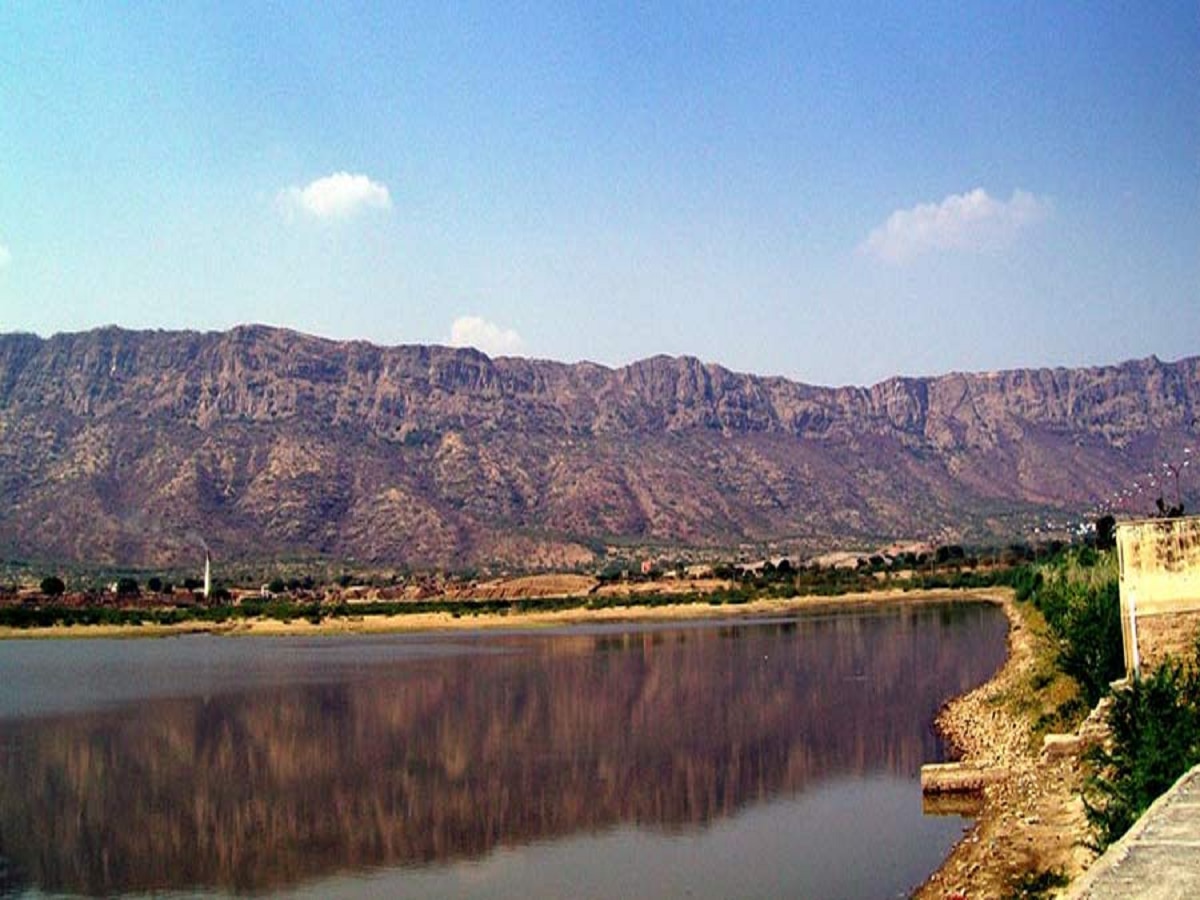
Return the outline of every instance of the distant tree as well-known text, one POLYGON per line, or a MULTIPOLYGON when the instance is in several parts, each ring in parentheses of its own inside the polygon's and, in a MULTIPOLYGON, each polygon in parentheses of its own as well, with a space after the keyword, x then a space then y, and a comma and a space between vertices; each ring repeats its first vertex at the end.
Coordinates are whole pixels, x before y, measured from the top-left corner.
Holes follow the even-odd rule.
POLYGON ((1002 561, 1006 564, 1012 564, 1034 559, 1035 554, 1033 548, 1024 543, 1012 543, 1004 551, 1002 555, 1002 561))
POLYGON ((153 576, 147 580, 147 589, 154 593, 161 593, 164 587, 162 579, 157 576, 153 576))
POLYGON ((120 596, 133 596, 139 593, 139 585, 136 579, 127 576, 119 578, 116 584, 116 593, 120 596))
POLYGON ((66 587, 64 581, 57 576, 49 576, 41 580, 40 587, 41 593, 47 596, 61 596, 65 591, 66 587))
POLYGON ((965 555, 964 547, 957 545, 944 545, 936 548, 935 555, 936 563, 940 565, 946 564, 952 561, 959 561, 963 559, 965 555))
POLYGON ((276 577, 269 582, 267 588, 273 594, 279 594, 284 593, 288 586, 282 578, 276 577))
POLYGON ((203 587, 203 581, 193 577, 186 577, 183 582, 184 589, 190 591, 194 591, 203 587))
POLYGON ((1181 502, 1171 506, 1166 505, 1164 497, 1160 496, 1155 500, 1160 518, 1179 518, 1183 516, 1184 512, 1184 506, 1181 502))
POLYGON ((627 574, 628 568, 628 563, 619 559, 617 560, 611 560, 605 564, 597 574, 597 578, 603 582, 608 582, 620 580, 627 574))
POLYGON ((1115 547, 1115 531, 1116 523, 1115 518, 1112 514, 1107 514, 1098 518, 1095 523, 1096 547, 1099 550, 1107 550, 1115 547))

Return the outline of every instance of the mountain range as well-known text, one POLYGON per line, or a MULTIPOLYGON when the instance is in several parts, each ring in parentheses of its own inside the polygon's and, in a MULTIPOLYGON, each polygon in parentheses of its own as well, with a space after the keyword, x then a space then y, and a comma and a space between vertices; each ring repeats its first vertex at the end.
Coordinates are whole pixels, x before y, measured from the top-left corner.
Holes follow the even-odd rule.
POLYGON ((16 558, 134 566, 181 565, 204 543, 219 557, 249 560, 326 558, 379 566, 554 568, 590 565, 614 550, 802 552, 907 539, 968 543, 1024 538, 1048 520, 1079 519, 1115 501, 1119 512, 1149 514, 1156 495, 1195 497, 1196 470, 1184 466, 1199 444, 1200 357, 1166 363, 1154 358, 1095 368, 1057 368, 891 379, 870 387, 822 387, 734 372, 690 358, 653 357, 621 368, 486 356, 476 350, 331 341, 263 325, 212 333, 105 329, 50 337, 0 334, 0 554, 16 558))

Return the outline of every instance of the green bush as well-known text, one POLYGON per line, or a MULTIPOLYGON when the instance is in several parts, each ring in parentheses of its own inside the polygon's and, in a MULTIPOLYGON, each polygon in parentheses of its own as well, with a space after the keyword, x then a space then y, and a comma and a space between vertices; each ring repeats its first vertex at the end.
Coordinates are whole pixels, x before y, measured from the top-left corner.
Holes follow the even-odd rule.
POLYGON ((1173 660, 1159 666, 1149 677, 1133 680, 1128 687, 1116 692, 1107 719, 1111 734, 1110 747, 1099 746, 1088 754, 1094 769, 1084 798, 1088 817, 1095 831, 1097 849, 1102 849, 1123 835, 1151 803, 1190 768, 1200 762, 1200 652, 1199 648, 1190 670, 1173 660))
POLYGON ((1121 627, 1118 584, 1114 581, 1097 587, 1081 589, 1069 600, 1060 629, 1063 640, 1059 655, 1060 668, 1079 683, 1089 705, 1094 706, 1109 690, 1110 683, 1124 674, 1124 659, 1121 627))
POLYGON ((1011 570, 1008 577, 1011 585, 1015 590, 1016 598, 1019 602, 1027 602, 1042 585, 1044 580, 1042 574, 1029 565, 1022 565, 1011 570))
POLYGON ((1124 673, 1124 663, 1119 601, 1119 587, 1116 578, 1098 579, 1077 577, 1072 568, 1050 571, 1051 578, 1043 578, 1041 573, 1019 577, 1020 585, 1031 587, 1030 597, 1059 642, 1058 667, 1079 684, 1089 706, 1093 706, 1109 691, 1109 684, 1124 673))
POLYGON ((63 580, 57 576, 49 576, 41 580, 40 587, 41 593, 47 596, 61 596, 65 591, 66 586, 63 580))

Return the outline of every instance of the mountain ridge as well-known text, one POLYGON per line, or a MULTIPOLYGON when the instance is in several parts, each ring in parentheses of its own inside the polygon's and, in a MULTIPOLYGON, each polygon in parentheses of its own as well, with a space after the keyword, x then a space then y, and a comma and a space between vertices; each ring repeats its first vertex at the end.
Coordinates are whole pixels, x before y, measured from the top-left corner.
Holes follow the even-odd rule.
POLYGON ((620 367, 487 356, 473 349, 335 341, 259 324, 219 332, 98 330, 52 336, 0 335, 0 487, 9 507, 0 524, 0 552, 87 562, 159 565, 189 555, 187 534, 201 535, 228 557, 334 556, 378 563, 449 566, 489 563, 536 568, 588 564, 598 544, 707 548, 784 542, 806 547, 923 534, 968 540, 1006 537, 1048 511, 1080 512, 1196 443, 1200 357, 1164 362, 1154 357, 1107 366, 893 377, 868 387, 824 387, 741 373, 691 357, 656 356, 620 367))

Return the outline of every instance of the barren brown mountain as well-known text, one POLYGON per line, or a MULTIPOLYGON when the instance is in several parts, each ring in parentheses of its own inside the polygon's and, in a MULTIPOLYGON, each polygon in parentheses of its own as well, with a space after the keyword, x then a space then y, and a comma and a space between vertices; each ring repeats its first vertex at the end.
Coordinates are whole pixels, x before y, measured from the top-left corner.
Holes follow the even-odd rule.
POLYGON ((892 379, 869 388, 824 388, 736 373, 689 358, 654 357, 622 368, 487 357, 472 350, 330 341, 253 325, 222 333, 134 332, 111 328, 44 339, 29 335, 0 335, 0 555, 159 566, 191 559, 199 536, 226 558, 335 557, 367 563, 454 566, 492 562, 533 568, 589 563, 602 543, 667 547, 727 548, 749 542, 799 548, 904 538, 968 541, 1018 536, 1047 514, 1077 516, 1164 462, 1178 463, 1197 440, 1200 358, 1164 363, 1154 358, 1115 366, 892 379))

